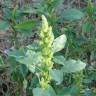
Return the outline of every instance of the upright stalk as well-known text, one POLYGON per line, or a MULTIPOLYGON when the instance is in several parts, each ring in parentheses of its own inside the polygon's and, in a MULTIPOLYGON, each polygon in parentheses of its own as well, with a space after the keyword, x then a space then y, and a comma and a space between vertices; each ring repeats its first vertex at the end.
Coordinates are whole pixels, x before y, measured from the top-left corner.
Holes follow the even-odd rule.
POLYGON ((47 18, 46 20, 45 16, 42 16, 42 25, 40 33, 40 44, 41 48, 42 62, 41 67, 43 71, 41 74, 42 75, 40 83, 41 88, 45 88, 48 87, 48 83, 50 83, 51 78, 49 74, 49 72, 52 68, 53 66, 52 57, 53 59, 52 45, 54 38, 54 36, 52 32, 52 27, 48 25, 47 18))

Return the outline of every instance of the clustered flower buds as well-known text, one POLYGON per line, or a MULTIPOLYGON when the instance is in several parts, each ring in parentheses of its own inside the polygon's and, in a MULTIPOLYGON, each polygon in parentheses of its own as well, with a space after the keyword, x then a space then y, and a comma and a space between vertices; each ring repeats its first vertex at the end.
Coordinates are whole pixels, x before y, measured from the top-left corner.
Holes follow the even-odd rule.
POLYGON ((50 82, 51 78, 49 74, 50 68, 51 70, 53 66, 52 57, 53 59, 52 45, 54 38, 54 36, 52 32, 52 27, 48 25, 47 19, 46 19, 44 15, 42 15, 42 25, 40 35, 40 44, 41 48, 42 62, 41 66, 42 70, 43 70, 41 79, 40 84, 42 88, 46 88, 47 87, 49 82, 50 82))

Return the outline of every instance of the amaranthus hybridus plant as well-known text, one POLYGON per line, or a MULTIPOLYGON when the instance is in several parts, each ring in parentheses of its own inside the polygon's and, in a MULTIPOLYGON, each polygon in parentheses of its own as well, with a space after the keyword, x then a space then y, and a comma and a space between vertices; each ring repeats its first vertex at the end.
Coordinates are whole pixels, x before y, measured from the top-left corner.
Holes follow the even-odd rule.
POLYGON ((41 66, 42 70, 43 70, 41 79, 40 84, 42 88, 46 88, 48 85, 48 83, 50 83, 51 78, 49 74, 49 72, 52 68, 53 66, 52 57, 53 59, 52 45, 54 38, 54 36, 52 32, 52 27, 48 25, 48 23, 46 18, 43 14, 42 17, 42 25, 40 33, 40 45, 41 49, 42 61, 42 66, 41 64, 42 68, 41 66))

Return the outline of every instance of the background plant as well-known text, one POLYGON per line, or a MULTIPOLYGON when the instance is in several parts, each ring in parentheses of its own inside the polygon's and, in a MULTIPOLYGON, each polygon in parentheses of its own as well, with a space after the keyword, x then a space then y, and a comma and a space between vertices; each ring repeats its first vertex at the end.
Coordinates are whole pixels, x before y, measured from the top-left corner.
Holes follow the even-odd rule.
MULTIPOLYGON (((95 38, 95 8, 94 4, 91 0, 85 1, 83 1, 85 5, 81 4, 82 2, 82 1, 77 2, 74 0, 65 0, 67 1, 59 0, 42 0, 38 3, 29 4, 25 4, 22 6, 19 5, 19 1, 18 1, 14 3, 10 0, 10 2, 5 1, 1 3, 2 7, 1 8, 3 13, 2 17, 0 21, 0 29, 5 30, 11 29, 11 34, 12 32, 11 39, 11 51, 8 51, 8 58, 6 55, 6 49, 5 51, 1 50, 1 64, 4 64, 0 67, 3 71, 8 68, 12 69, 11 73, 12 81, 18 82, 17 83, 17 90, 19 90, 16 94, 32 95, 32 90, 34 89, 33 93, 38 96, 37 91, 41 92, 41 94, 44 93, 40 87, 39 80, 40 78, 41 80, 41 75, 37 73, 39 73, 41 69, 35 66, 42 61, 41 60, 41 50, 39 44, 38 44, 40 29, 41 23, 40 25, 41 15, 44 14, 47 18, 49 23, 52 27, 54 35, 54 38, 59 37, 53 41, 54 53, 52 60, 52 62, 54 62, 53 66, 53 70, 50 71, 50 75, 53 77, 51 82, 50 83, 50 87, 45 93, 47 94, 49 89, 55 90, 56 94, 63 96, 63 95, 82 96, 87 96, 87 95, 91 96, 95 96, 95 76, 96 71, 95 68, 95 55, 96 51, 95 38), (85 65, 80 61, 78 61, 78 58, 86 62, 88 64, 87 65, 86 69, 82 72, 77 72, 77 71, 81 70, 83 65, 85 65), (62 34, 66 34, 67 38, 67 42, 66 44, 61 42, 63 37, 64 38, 66 37, 62 34), (27 44, 25 44, 26 37, 27 38, 32 38, 31 42, 27 42, 27 44), (61 49, 58 49, 61 44, 61 49), (33 61, 32 58, 36 58, 33 61), (69 68, 73 68, 70 71, 69 68), (63 45, 65 45, 65 49, 64 47, 63 45), (80 65, 80 66, 77 64, 82 64, 80 65), (63 90, 59 90, 59 88, 61 89, 63 90), (70 58, 72 58, 72 59, 71 61, 70 58), (14 6, 12 5, 15 4, 14 6), (28 44, 30 43, 31 45, 28 44), (5 60, 7 59, 8 61, 5 60)), ((55 94, 54 91, 53 94, 55 94)))

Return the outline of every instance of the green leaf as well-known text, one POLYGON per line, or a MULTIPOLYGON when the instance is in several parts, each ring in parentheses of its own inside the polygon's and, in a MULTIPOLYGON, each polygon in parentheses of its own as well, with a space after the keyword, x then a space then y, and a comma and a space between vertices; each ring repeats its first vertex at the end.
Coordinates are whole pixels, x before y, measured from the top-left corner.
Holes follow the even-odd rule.
POLYGON ((33 91, 33 96, 44 96, 44 91, 40 88, 34 88, 33 91))
POLYGON ((9 71, 7 69, 9 68, 9 66, 6 62, 6 65, 3 59, 6 59, 1 56, 0 57, 0 74, 4 73, 6 71, 6 69, 8 73, 9 71))
POLYGON ((35 72, 35 66, 42 63, 41 62, 40 54, 41 53, 30 50, 27 50, 25 57, 20 58, 16 59, 19 63, 24 64, 26 65, 28 69, 32 72, 35 72))
POLYGON ((30 90, 32 88, 36 88, 36 86, 38 86, 39 81, 37 76, 35 76, 37 75, 33 76, 31 81, 30 84, 30 90))
POLYGON ((27 65, 21 64, 19 67, 20 72, 24 78, 25 77, 28 75, 28 71, 29 71, 27 67, 25 66, 27 65))
POLYGON ((67 9, 62 13, 63 15, 59 18, 70 21, 73 20, 77 20, 81 19, 84 15, 80 10, 73 8, 69 9, 67 9))
POLYGON ((54 53, 59 51, 63 49, 65 45, 67 39, 65 35, 64 34, 60 36, 53 41, 53 45, 52 48, 53 46, 53 51, 54 53))
POLYGON ((63 79, 63 71, 61 70, 52 69, 51 71, 50 69, 50 75, 54 81, 55 80, 57 83, 55 84, 59 84, 62 83, 63 79))
POLYGON ((74 85, 72 85, 70 89, 70 94, 73 96, 78 96, 79 93, 80 95, 80 88, 78 86, 74 85))
POLYGON ((36 22, 32 20, 27 20, 29 21, 25 21, 14 26, 14 28, 21 30, 28 30, 34 28, 36 26, 36 22))
POLYGON ((71 96, 73 95, 67 94, 59 94, 56 96, 71 96))
POLYGON ((70 93, 70 88, 68 87, 64 87, 62 88, 57 88, 56 91, 58 95, 56 96, 72 96, 70 93))
POLYGON ((92 89, 86 88, 84 94, 84 96, 95 96, 96 94, 94 93, 93 93, 92 89))
POLYGON ((28 49, 36 51, 40 50, 40 47, 38 43, 36 42, 35 42, 30 45, 26 46, 28 49))
POLYGON ((17 59, 20 63, 25 64, 33 64, 31 63, 35 64, 39 64, 41 62, 37 60, 41 58, 37 57, 39 56, 39 53, 36 52, 31 50, 27 50, 27 51, 24 57, 19 58, 17 59))
POLYGON ((0 30, 6 30, 10 27, 9 26, 8 22, 1 20, 0 21, 0 30))
POLYGON ((7 55, 11 57, 14 57, 16 59, 21 58, 25 56, 24 52, 21 50, 11 49, 7 51, 7 55))
POLYGON ((94 3, 93 5, 92 0, 88 0, 88 2, 87 6, 86 11, 90 17, 94 14, 95 10, 94 3))
POLYGON ((46 89, 38 88, 34 88, 33 91, 33 96, 56 96, 56 94, 52 87, 50 86, 46 89))
POLYGON ((4 63, 2 57, 0 55, 0 66, 4 65, 4 63))
POLYGON ((82 31, 85 32, 90 32, 92 30, 93 26, 91 22, 88 21, 86 22, 82 25, 82 31))
POLYGON ((17 50, 13 49, 15 50, 9 50, 8 52, 8 56, 13 57, 14 57, 16 61, 22 64, 26 65, 26 66, 31 72, 35 72, 35 66, 39 64, 40 66, 41 62, 40 52, 36 52, 31 50, 27 50, 26 52, 22 52, 22 50, 17 50))
POLYGON ((21 10, 17 8, 19 7, 17 6, 15 6, 13 10, 11 12, 11 18, 15 19, 15 20, 19 19, 17 20, 21 19, 22 13, 21 15, 21 10))
POLYGON ((64 56, 60 55, 56 56, 54 56, 53 61, 57 64, 65 65, 64 64, 65 60, 64 56))
POLYGON ((79 60, 75 61, 77 60, 73 60, 71 59, 67 61, 66 60, 62 69, 64 73, 70 73, 77 72, 83 70, 86 66, 86 64, 79 60))

